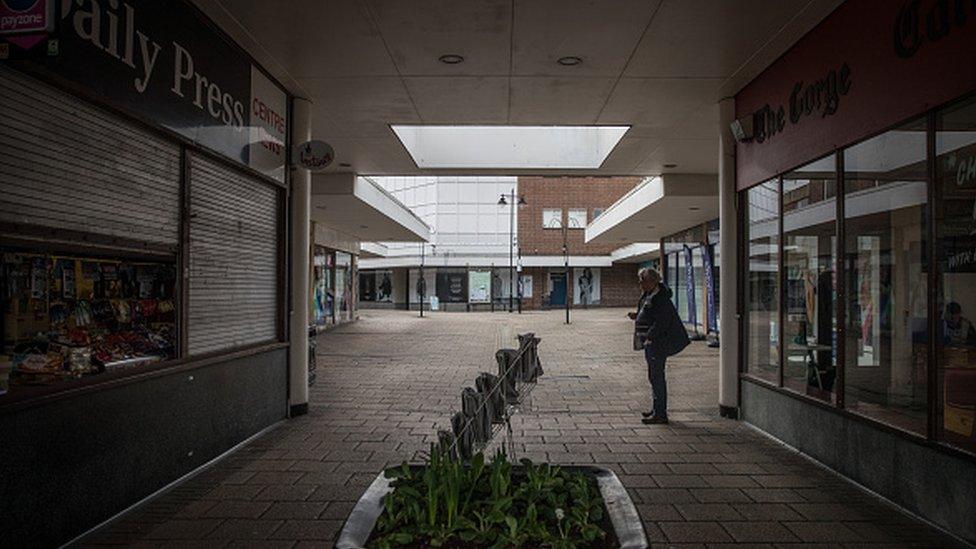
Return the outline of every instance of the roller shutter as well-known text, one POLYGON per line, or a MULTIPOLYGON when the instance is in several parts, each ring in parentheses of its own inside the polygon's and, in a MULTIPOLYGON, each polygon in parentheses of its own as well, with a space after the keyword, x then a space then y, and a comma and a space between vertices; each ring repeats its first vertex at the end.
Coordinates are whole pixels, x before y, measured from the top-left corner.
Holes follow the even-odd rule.
POLYGON ((190 190, 188 347, 191 356, 276 340, 277 335, 278 255, 278 241, 279 189, 200 155, 190 155, 190 190))
POLYGON ((116 237, 157 245, 177 246, 179 238, 180 150, 178 146, 136 125, 14 70, 0 66, 0 223, 14 223, 116 237))

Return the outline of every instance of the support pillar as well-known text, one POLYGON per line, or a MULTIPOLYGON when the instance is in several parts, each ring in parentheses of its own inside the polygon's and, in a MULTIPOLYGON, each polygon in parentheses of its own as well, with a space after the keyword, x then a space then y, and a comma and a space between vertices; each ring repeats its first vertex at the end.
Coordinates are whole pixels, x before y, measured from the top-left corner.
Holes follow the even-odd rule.
MULTIPOLYGON (((290 417, 302 415, 308 412, 308 339, 310 249, 310 209, 311 175, 308 171, 292 167, 290 201, 291 244, 290 248, 291 268, 291 299, 289 305, 289 391, 288 400, 290 417)), ((301 144, 311 139, 311 102, 296 97, 293 102, 291 144, 301 144)))
POLYGON ((726 98, 720 101, 719 144, 719 166, 718 170, 720 226, 720 330, 719 393, 721 416, 737 418, 739 414, 739 302, 738 282, 739 272, 737 244, 739 238, 736 205, 736 191, 735 142, 729 127, 735 119, 734 98, 726 98))

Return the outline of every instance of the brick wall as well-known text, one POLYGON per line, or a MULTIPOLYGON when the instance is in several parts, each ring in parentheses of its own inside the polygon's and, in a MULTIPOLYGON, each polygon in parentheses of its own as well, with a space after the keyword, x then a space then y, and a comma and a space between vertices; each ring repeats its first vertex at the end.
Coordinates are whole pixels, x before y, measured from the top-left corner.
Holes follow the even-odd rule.
MULTIPOLYGON (((638 177, 553 177, 531 176, 518 178, 518 191, 528 203, 518 209, 518 238, 523 255, 561 255, 563 239, 561 229, 543 229, 543 209, 558 208, 564 210, 562 223, 566 223, 567 209, 587 209, 587 224, 593 220, 593 208, 606 209, 634 187, 642 180, 638 177)), ((568 237, 569 255, 606 255, 620 246, 613 244, 594 245, 584 243, 584 230, 570 228, 568 237)))
POLYGON ((616 264, 611 267, 601 269, 601 306, 614 306, 635 307, 640 295, 640 290, 637 283, 637 274, 638 268, 637 264, 616 264))
MULTIPOLYGON (((600 268, 601 284, 601 307, 634 307, 640 295, 636 280, 637 270, 637 264, 617 264, 607 268, 600 268)), ((525 268, 522 274, 533 276, 533 294, 531 298, 523 298, 523 308, 527 310, 533 310, 542 308, 542 299, 548 287, 549 268, 525 268)), ((562 269, 557 267, 553 271, 559 271, 562 269)))

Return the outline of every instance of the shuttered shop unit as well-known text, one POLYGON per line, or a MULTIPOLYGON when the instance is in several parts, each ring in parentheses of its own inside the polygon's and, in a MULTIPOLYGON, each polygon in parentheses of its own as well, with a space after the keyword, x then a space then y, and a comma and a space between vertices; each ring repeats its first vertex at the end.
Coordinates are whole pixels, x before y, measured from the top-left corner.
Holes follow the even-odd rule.
POLYGON ((277 336, 278 300, 279 188, 200 155, 190 155, 190 189, 188 349, 191 356, 276 340, 277 336))
POLYGON ((179 239, 180 180, 180 147, 121 118, 11 69, 0 66, 0 223, 26 225, 113 237, 175 249, 179 239))

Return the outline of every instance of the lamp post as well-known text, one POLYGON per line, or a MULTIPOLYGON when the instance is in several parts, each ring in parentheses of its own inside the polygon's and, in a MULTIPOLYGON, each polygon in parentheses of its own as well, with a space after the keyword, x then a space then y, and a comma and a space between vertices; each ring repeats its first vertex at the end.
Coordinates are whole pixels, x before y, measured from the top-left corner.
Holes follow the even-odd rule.
POLYGON ((509 304, 508 313, 513 312, 514 302, 514 273, 515 269, 514 262, 514 243, 515 239, 514 230, 514 216, 516 207, 527 204, 523 196, 519 196, 516 202, 515 187, 510 190, 510 201, 506 200, 506 194, 502 194, 500 199, 498 205, 503 206, 510 205, 510 264, 509 268, 510 274, 510 281, 509 304))
POLYGON ((426 284, 424 276, 425 256, 425 243, 422 241, 421 248, 421 260, 419 272, 418 287, 418 295, 420 299, 420 317, 423 318, 424 308, 424 303, 426 296, 426 284))

